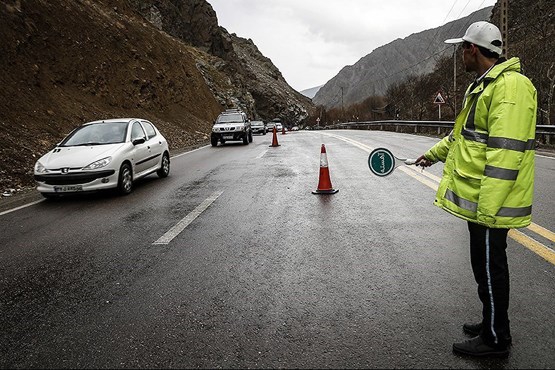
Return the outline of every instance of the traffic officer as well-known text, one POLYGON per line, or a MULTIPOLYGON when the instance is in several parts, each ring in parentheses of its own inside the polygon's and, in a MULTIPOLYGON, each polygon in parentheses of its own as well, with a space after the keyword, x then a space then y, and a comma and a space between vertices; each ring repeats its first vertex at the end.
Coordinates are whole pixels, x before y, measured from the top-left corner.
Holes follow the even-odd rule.
POLYGON ((480 21, 469 26, 463 37, 444 41, 448 43, 462 43, 463 60, 467 72, 476 72, 476 79, 467 89, 462 109, 456 118, 452 132, 417 159, 417 164, 426 167, 438 161, 445 162, 442 178, 436 196, 435 205, 468 222, 470 237, 470 256, 473 273, 478 286, 478 294, 483 306, 481 323, 465 323, 462 330, 474 338, 452 345, 455 353, 473 356, 508 356, 511 339, 508 314, 509 300, 509 274, 506 252, 508 231, 512 228, 527 227, 531 222, 534 177, 535 131, 537 104, 536 90, 528 78, 521 74, 519 58, 499 58, 502 51, 502 38, 499 29, 489 22, 480 21))

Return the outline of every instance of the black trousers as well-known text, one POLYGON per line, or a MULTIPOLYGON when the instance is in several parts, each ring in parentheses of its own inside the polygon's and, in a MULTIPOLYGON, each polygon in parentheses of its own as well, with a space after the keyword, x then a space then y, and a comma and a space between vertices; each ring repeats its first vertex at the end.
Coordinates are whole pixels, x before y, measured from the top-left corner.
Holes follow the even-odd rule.
POLYGON ((478 294, 483 306, 482 319, 483 328, 480 334, 486 343, 493 345, 505 346, 510 335, 508 312, 509 302, 509 272, 506 253, 508 229, 490 228, 474 223, 468 222, 468 226, 470 234, 470 253, 472 269, 478 286, 478 294))

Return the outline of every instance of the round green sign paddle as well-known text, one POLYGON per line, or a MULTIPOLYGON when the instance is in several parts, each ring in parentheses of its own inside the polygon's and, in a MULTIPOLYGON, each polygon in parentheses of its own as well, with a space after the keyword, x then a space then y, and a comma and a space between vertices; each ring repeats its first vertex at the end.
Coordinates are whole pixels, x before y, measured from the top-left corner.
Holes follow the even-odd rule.
POLYGON ((368 164, 370 169, 375 175, 380 176, 386 176, 392 173, 395 167, 395 158, 393 154, 387 149, 383 148, 377 148, 372 151, 369 156, 368 160, 368 164))
POLYGON ((401 164, 396 164, 395 158, 406 165, 419 165, 416 163, 416 159, 399 158, 393 155, 391 151, 385 148, 375 148, 370 154, 368 160, 368 164, 370 169, 375 175, 383 177, 388 175, 392 173, 395 168, 401 164))

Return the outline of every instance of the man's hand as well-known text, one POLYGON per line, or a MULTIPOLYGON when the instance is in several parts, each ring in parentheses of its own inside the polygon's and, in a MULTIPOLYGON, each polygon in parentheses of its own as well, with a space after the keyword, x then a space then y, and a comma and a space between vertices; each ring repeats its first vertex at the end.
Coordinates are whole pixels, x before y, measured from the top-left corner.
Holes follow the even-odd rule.
POLYGON ((423 168, 428 167, 429 167, 435 163, 429 160, 423 155, 422 155, 416 159, 415 165, 423 167, 423 168))

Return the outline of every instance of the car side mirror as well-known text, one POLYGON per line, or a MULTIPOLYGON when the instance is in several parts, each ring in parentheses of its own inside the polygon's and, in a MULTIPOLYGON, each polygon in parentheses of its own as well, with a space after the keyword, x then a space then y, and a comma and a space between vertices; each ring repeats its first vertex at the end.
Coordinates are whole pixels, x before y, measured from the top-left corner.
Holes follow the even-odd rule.
POLYGON ((132 142, 133 145, 136 145, 145 143, 146 141, 144 137, 136 139, 135 138, 132 142))

